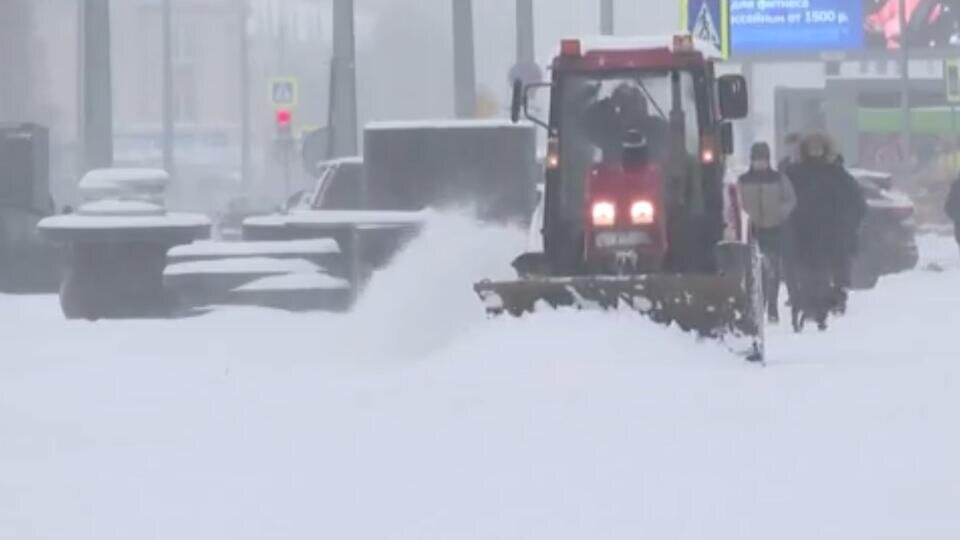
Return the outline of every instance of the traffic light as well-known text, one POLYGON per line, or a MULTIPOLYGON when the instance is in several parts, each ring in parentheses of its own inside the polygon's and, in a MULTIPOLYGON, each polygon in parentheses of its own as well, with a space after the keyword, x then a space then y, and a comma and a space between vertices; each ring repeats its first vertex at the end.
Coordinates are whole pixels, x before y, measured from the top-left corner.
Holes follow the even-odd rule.
POLYGON ((289 195, 291 190, 292 177, 291 168, 291 161, 295 150, 296 142, 293 134, 292 123, 292 113, 289 108, 281 107, 277 107, 275 111, 274 119, 275 123, 276 135, 273 144, 275 156, 282 168, 285 194, 289 195))
POLYGON ((292 114, 289 108, 278 108, 275 112, 275 122, 278 139, 289 139, 292 135, 292 114))

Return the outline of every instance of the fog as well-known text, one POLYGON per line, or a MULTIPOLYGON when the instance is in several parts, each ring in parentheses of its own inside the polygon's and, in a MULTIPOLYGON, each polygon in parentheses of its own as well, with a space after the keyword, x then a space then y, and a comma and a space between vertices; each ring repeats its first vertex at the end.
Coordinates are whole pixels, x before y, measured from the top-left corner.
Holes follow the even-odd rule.
MULTIPOLYGON (((182 182, 217 184, 208 191, 233 190, 240 174, 241 77, 240 73, 242 29, 239 0, 173 0, 173 65, 177 163, 182 182)), ((82 73, 79 68, 80 13, 75 0, 7 0, 0 5, 3 79, 0 83, 0 118, 5 121, 31 121, 50 127, 54 195, 61 206, 76 197, 72 187, 82 170, 79 133, 82 73)), ((360 126, 370 121, 451 117, 453 113, 453 66, 450 6, 441 0, 357 0, 356 7, 358 110, 360 126)), ((268 177, 277 173, 268 152, 274 132, 272 107, 267 99, 268 81, 275 77, 296 77, 300 87, 300 99, 292 114, 297 133, 328 124, 332 33, 331 0, 250 0, 247 28, 250 48, 249 88, 253 168, 249 188, 271 201, 281 195, 268 177)), ((117 164, 142 166, 163 164, 159 143, 162 124, 162 33, 159 0, 111 0, 111 18, 114 155, 117 164)), ((505 116, 509 95, 508 71, 515 62, 514 0, 485 0, 474 3, 474 16, 478 106, 484 116, 505 116)), ((548 64, 562 36, 599 33, 599 9, 596 0, 536 0, 535 4, 536 52, 540 65, 548 64)), ((617 32, 672 32, 678 24, 678 9, 650 12, 634 1, 618 1, 617 32)))
MULTIPOLYGON (((909 65, 915 118, 907 152, 901 111, 900 56, 890 29, 874 19, 895 3, 871 1, 839 10, 815 12, 816 18, 865 19, 864 25, 847 22, 864 44, 854 44, 849 33, 805 32, 803 25, 785 26, 780 34, 756 30, 781 16, 750 13, 752 1, 732 4, 734 58, 719 69, 747 74, 751 88, 751 115, 739 123, 733 163, 744 166, 746 149, 755 141, 766 141, 781 158, 780 141, 790 131, 826 130, 836 139, 848 164, 898 174, 901 185, 920 200, 925 217, 940 221, 946 179, 956 173, 954 151, 958 129, 948 113, 942 64, 959 38, 953 1, 936 1, 929 28, 917 33, 909 65)), ((274 207, 292 190, 310 184, 294 151, 291 183, 279 180, 285 173, 276 156, 275 105, 268 100, 269 82, 279 78, 295 78, 300 95, 291 110, 293 138, 329 125, 333 66, 332 0, 171 0, 171 87, 173 206, 214 213, 239 196, 261 210, 274 207), (249 152, 244 154, 243 119, 248 122, 249 152)), ((5 0, 0 7, 0 121, 33 122, 50 129, 51 192, 58 208, 76 203, 76 181, 89 168, 84 153, 83 83, 101 75, 100 67, 82 67, 81 3, 74 0, 5 0)), ((357 143, 362 144, 362 127, 372 121, 451 118, 454 113, 454 61, 451 3, 441 0, 355 0, 357 143)), ((109 0, 111 89, 112 161, 117 166, 163 166, 164 50, 160 0, 109 0)), ((510 97, 509 72, 517 61, 515 0, 473 1, 476 117, 506 117, 510 97)), ((599 33, 600 0, 533 0, 535 61, 545 71, 562 37, 599 33)), ((681 10, 671 2, 615 1, 615 35, 669 34, 681 28, 681 10)), ((86 125, 102 120, 101 115, 87 117, 86 125)))
MULTIPOLYGON (((202 199, 204 210, 214 210, 235 195, 249 195, 261 205, 272 205, 284 197, 271 144, 276 135, 267 83, 278 76, 296 78, 300 97, 291 114, 295 135, 328 125, 331 93, 332 11, 331 0, 249 0, 245 23, 240 0, 172 0, 172 107, 178 204, 191 205, 202 199), (250 168, 242 179, 241 136, 245 95, 249 106, 250 168), (241 38, 247 34, 249 77, 242 79, 241 38)), ((50 128, 53 195, 60 206, 74 202, 76 180, 84 170, 80 135, 83 71, 80 67, 80 4, 74 0, 6 0, 0 7, 0 68, 0 120, 31 121, 50 128)), ((454 102, 451 3, 440 0, 355 0, 357 114, 360 127, 371 121, 452 117, 454 102)), ((119 165, 162 166, 163 56, 160 0, 110 0, 114 163, 119 165)), ((823 90, 832 79, 897 81, 899 54, 851 54, 807 43, 804 54, 793 53, 795 29, 783 32, 783 55, 749 57, 753 108, 750 118, 738 124, 738 159, 742 161, 744 148, 757 139, 776 145, 789 129, 808 129, 805 125, 789 126, 777 94, 783 89, 823 90)), ((509 100, 508 72, 516 61, 515 0, 473 1, 477 110, 478 116, 505 116, 509 100)), ((534 0, 535 56, 543 69, 555 54, 560 37, 599 33, 600 17, 599 0, 534 0)), ((680 28, 680 9, 669 2, 615 1, 615 34, 669 34, 680 28)), ((879 169, 894 169, 901 160, 888 158, 890 143, 853 133, 834 133, 851 163, 879 169)), ((910 65, 910 76, 938 93, 941 89, 943 54, 916 54, 910 65)), ((830 112, 854 109, 827 99, 804 116, 821 128, 837 131, 854 120, 830 112)), ((935 166, 949 136, 939 143, 920 137, 913 161, 918 170, 935 166)), ((883 4, 871 1, 842 14, 865 17, 883 4)), ((953 33, 918 41, 918 45, 948 46, 953 33)), ((734 20, 740 25, 757 19, 756 15, 740 15, 748 2, 735 5, 734 20)), ((753 52, 759 45, 733 33, 738 47, 753 52)), ((736 58, 722 69, 738 71, 745 65, 736 58)), ((884 46, 883 37, 866 36, 869 46, 884 46)), ((932 103, 922 94, 913 99, 922 106, 932 103)), ((297 183, 309 181, 296 166, 297 183)), ((950 2, 940 2, 948 12, 954 8, 950 2)))

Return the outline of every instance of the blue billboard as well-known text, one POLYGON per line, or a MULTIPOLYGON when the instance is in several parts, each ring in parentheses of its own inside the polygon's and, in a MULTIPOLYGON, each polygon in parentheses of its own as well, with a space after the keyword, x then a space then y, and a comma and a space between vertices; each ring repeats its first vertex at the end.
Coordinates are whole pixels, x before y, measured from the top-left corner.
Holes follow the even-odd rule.
POLYGON ((711 41, 728 56, 804 53, 810 54, 831 51, 858 53, 873 53, 896 50, 905 44, 918 51, 929 50, 934 54, 954 56, 960 53, 960 0, 681 0, 683 27, 701 39, 711 41), (901 16, 907 20, 906 32, 901 31, 901 16))
POLYGON ((730 0, 729 8, 732 48, 734 54, 745 54, 779 52, 812 52, 828 50, 839 51, 858 51, 864 49, 864 5, 862 0, 730 0))

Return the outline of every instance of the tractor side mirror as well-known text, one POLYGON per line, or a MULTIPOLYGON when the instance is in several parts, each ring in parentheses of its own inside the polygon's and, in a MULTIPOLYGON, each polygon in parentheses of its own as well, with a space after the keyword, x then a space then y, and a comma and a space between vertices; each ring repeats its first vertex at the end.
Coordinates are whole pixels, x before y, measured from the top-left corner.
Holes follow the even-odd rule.
POLYGON ((733 120, 742 119, 747 116, 749 111, 748 94, 746 79, 741 75, 725 75, 718 78, 717 85, 717 90, 721 115, 724 120, 733 120))
POLYGON ((526 100, 524 84, 520 78, 514 80, 511 108, 511 121, 515 124, 519 122, 521 113, 524 107, 524 103, 526 100))
POLYGON ((733 126, 731 122, 724 122, 720 124, 720 137, 721 149, 724 155, 732 155, 735 150, 735 142, 733 126))
POLYGON ((550 129, 549 125, 542 120, 531 114, 529 107, 529 94, 534 91, 540 88, 549 88, 553 85, 548 82, 540 82, 527 85, 520 79, 515 79, 513 86, 513 93, 511 105, 511 119, 514 124, 520 121, 521 115, 528 120, 548 130, 550 129))

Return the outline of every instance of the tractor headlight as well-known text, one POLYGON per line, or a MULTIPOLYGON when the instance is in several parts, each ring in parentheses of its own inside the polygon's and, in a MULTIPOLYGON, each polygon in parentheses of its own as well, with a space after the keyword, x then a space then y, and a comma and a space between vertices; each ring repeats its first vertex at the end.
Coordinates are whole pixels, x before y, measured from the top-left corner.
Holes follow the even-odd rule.
POLYGON ((655 206, 649 201, 643 200, 639 200, 632 203, 630 211, 631 220, 634 225, 649 225, 654 223, 655 217, 655 206))
POLYGON ((612 202, 606 201, 598 201, 593 204, 592 209, 592 222, 595 227, 612 227, 616 221, 616 207, 612 202))

